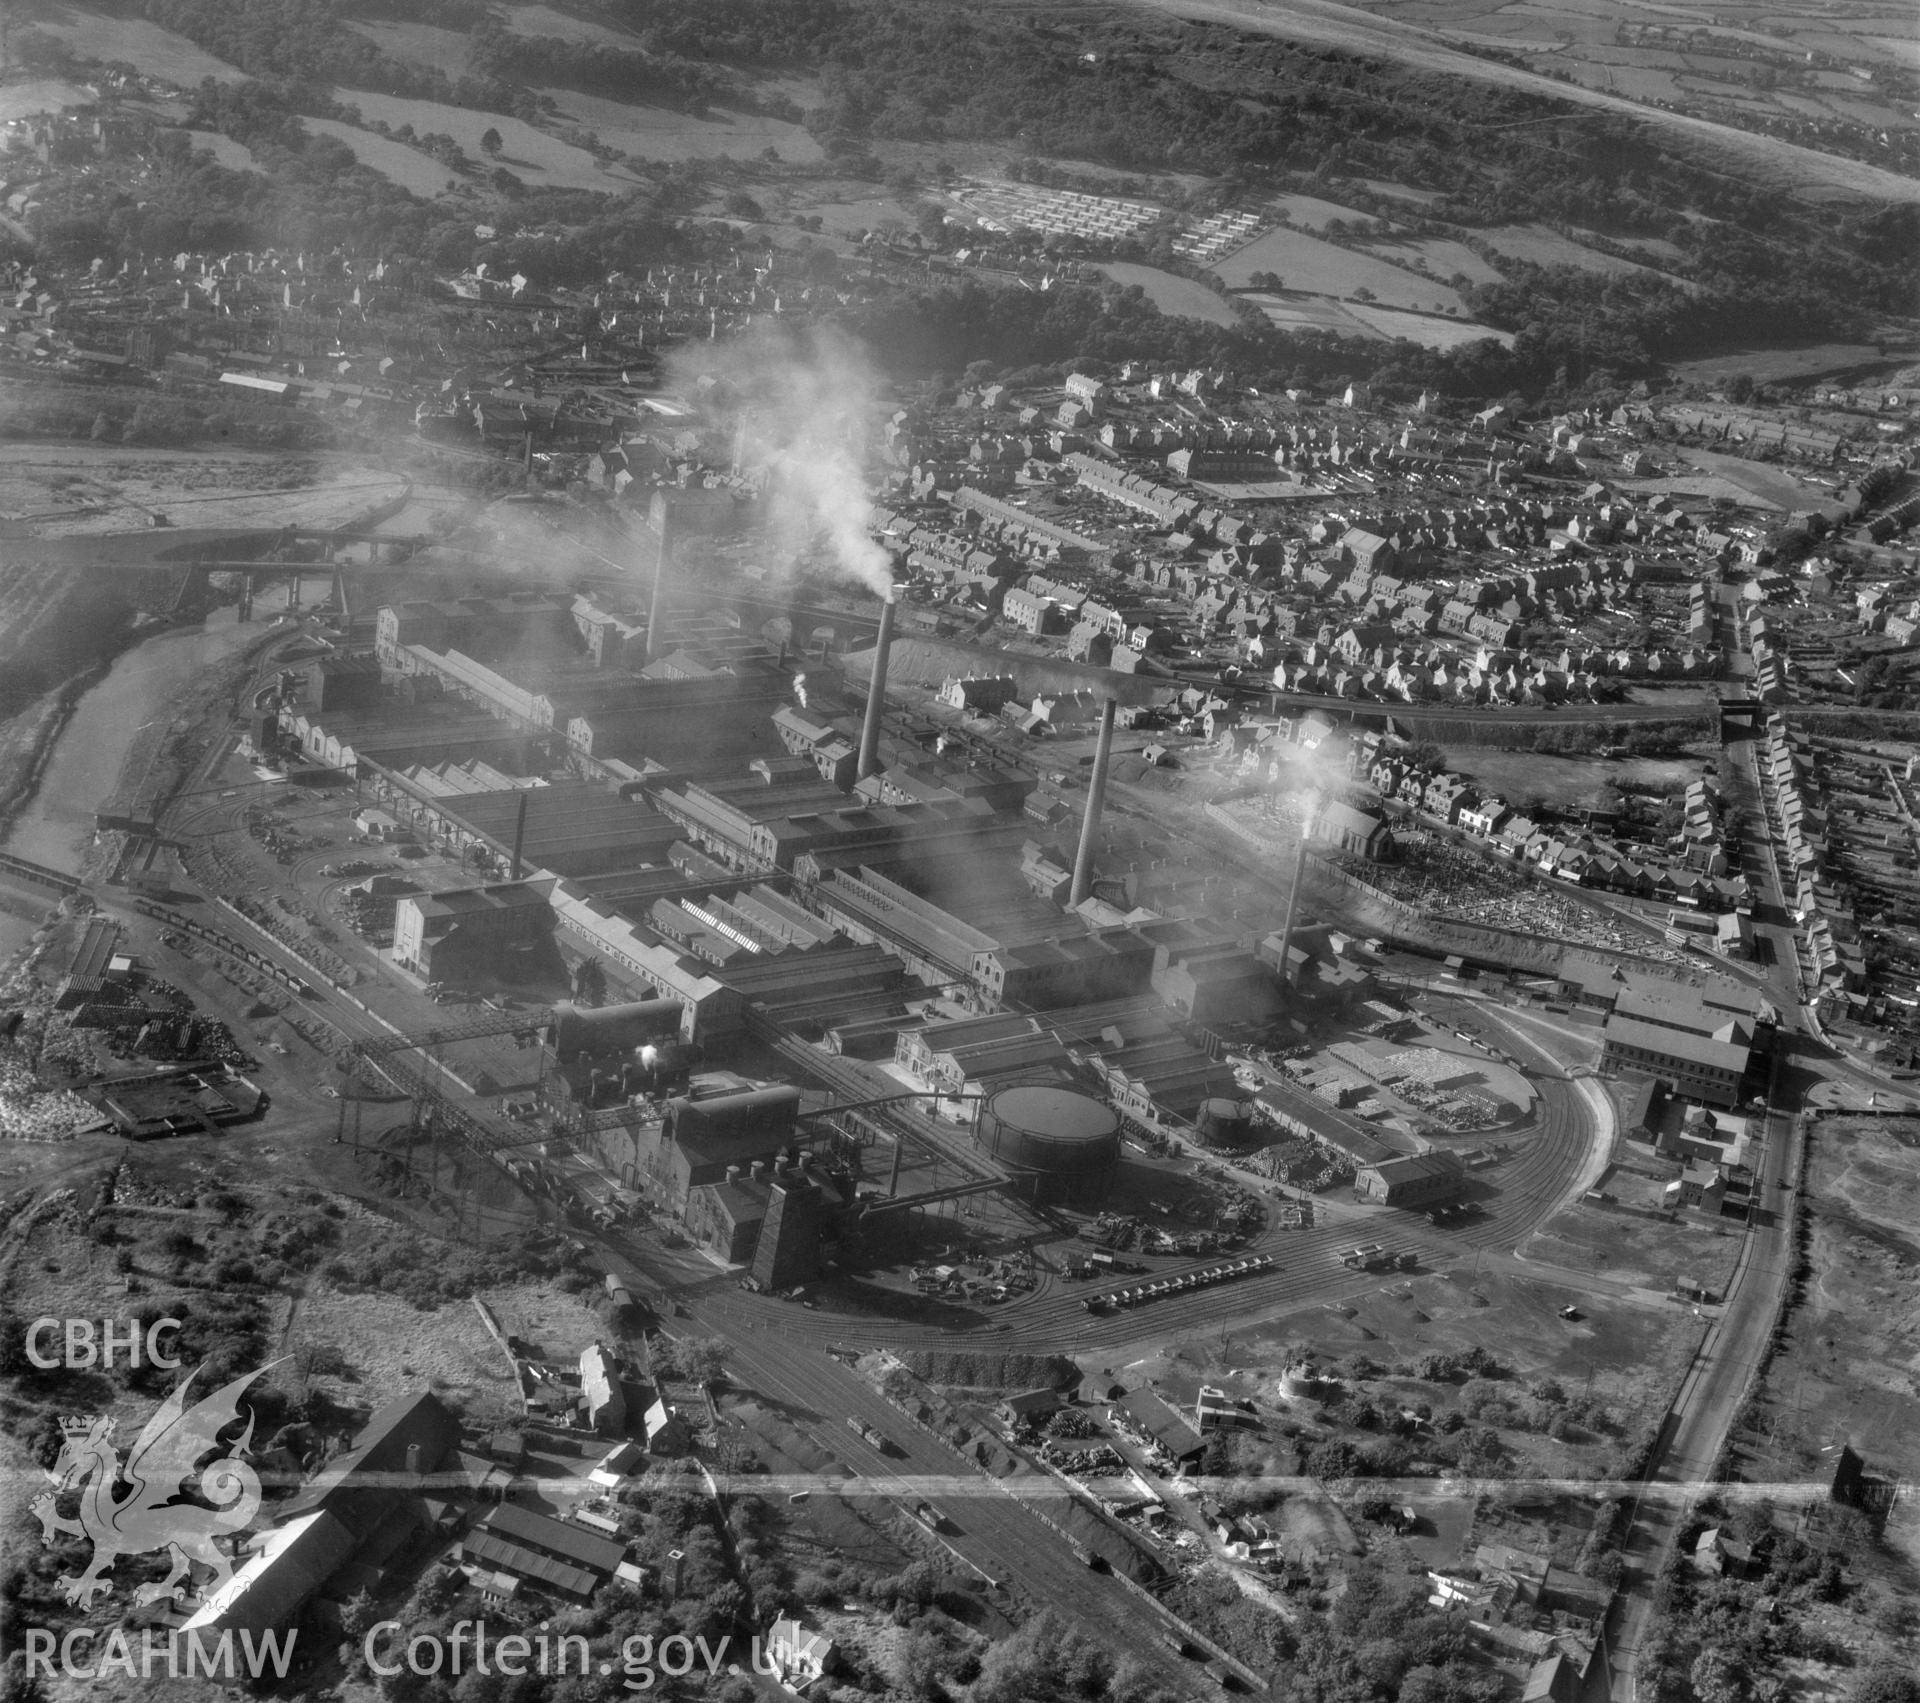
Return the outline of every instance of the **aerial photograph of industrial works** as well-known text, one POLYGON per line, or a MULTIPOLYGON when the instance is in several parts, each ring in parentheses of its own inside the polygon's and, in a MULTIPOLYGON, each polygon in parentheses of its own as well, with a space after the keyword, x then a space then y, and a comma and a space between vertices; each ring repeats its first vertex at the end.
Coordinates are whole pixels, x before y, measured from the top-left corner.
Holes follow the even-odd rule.
POLYGON ((0 0, 0 1703, 1189 1703, 1920 1703, 1920 998, 1920 12, 1887 0, 0 0))

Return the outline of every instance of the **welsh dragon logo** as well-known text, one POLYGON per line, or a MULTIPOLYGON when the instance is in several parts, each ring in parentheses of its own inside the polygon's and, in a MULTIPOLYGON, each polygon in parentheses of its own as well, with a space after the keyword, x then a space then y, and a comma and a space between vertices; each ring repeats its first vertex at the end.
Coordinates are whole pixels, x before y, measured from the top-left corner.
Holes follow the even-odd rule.
POLYGON ((184 1378, 145 1426, 124 1462, 111 1440, 116 1421, 104 1416, 62 1419, 63 1447, 47 1475, 54 1487, 32 1501, 47 1543, 59 1536, 89 1539, 93 1553, 85 1573, 63 1575, 58 1582, 67 1601, 88 1608, 94 1597, 112 1590, 110 1572, 118 1557, 166 1550, 172 1567, 165 1579, 140 1586, 134 1596, 139 1605, 183 1596, 191 1562, 212 1570, 211 1591, 232 1579, 232 1562, 215 1546, 215 1538, 250 1526, 261 1505, 261 1484, 253 1467, 241 1457, 253 1437, 252 1414, 240 1439, 202 1467, 203 1458, 220 1446, 219 1434, 241 1418, 240 1396, 268 1367, 262 1367, 219 1388, 188 1408, 187 1396, 199 1369, 184 1378), (57 1512, 57 1495, 79 1489, 78 1519, 57 1512))

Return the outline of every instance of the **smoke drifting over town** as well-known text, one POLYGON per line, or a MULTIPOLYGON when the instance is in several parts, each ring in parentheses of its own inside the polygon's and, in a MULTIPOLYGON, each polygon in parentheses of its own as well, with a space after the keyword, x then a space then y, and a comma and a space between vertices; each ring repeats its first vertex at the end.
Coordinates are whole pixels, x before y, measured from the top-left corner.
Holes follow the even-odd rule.
POLYGON ((830 328, 758 326, 732 343, 690 349, 679 361, 678 382, 689 387, 704 377, 725 388, 737 413, 742 468, 766 468, 770 543, 786 557, 772 567, 826 569, 886 597, 892 584, 891 559, 868 533, 872 510, 865 470, 879 394, 877 375, 857 343, 830 328))

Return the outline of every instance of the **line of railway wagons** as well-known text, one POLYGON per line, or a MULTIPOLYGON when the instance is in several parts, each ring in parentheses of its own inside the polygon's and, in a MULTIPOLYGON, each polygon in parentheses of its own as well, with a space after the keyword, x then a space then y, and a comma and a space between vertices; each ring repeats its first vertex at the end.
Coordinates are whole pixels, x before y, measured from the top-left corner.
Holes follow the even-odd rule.
POLYGON ((1128 1309, 1170 1296, 1254 1275, 1274 1268, 1278 1262, 1270 1255, 1256 1255, 1190 1272, 1108 1292, 1087 1298, 1083 1303, 1088 1312, 1098 1312, 1110 1309, 1128 1309))

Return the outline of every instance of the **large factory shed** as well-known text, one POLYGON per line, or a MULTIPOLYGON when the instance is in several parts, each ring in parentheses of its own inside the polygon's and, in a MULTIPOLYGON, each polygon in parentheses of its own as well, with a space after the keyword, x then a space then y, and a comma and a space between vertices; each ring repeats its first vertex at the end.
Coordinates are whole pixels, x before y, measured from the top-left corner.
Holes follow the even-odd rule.
POLYGON ((521 846, 523 868, 540 868, 562 876, 582 876, 664 862, 681 832, 671 820, 601 785, 566 780, 542 787, 464 794, 432 800, 423 810, 460 851, 476 843, 487 845, 500 859, 511 859, 519 827, 519 813, 525 800, 525 823, 521 846))
POLYGON ((1449 1153, 1433 1152, 1380 1161, 1361 1167, 1356 1175, 1355 1191, 1358 1198, 1398 1208, 1420 1208, 1452 1200, 1461 1193, 1465 1180, 1459 1164, 1449 1153))

